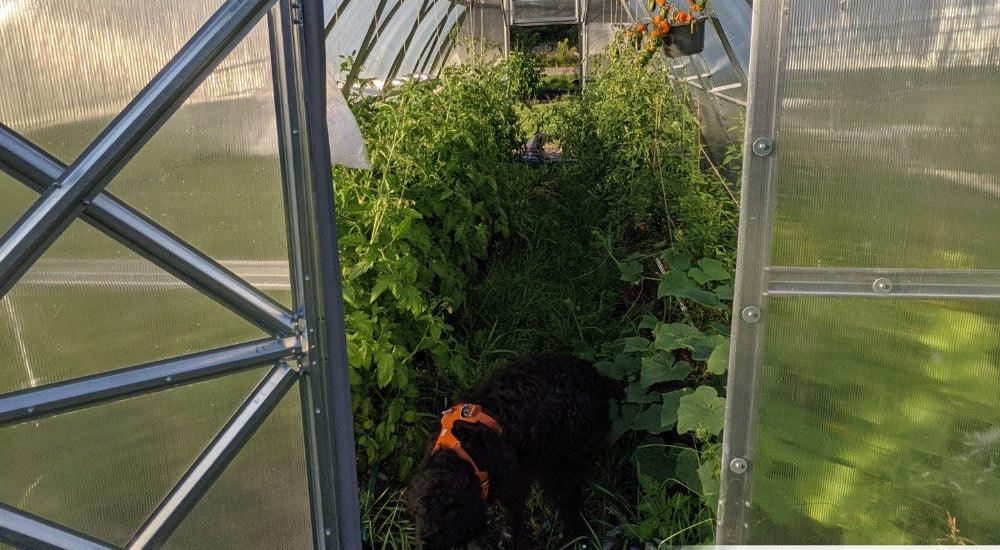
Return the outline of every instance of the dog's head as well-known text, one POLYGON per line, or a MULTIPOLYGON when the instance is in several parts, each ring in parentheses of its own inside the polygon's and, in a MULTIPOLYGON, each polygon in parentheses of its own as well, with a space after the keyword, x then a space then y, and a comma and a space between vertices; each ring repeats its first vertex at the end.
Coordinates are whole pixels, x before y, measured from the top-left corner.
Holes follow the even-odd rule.
POLYGON ((454 548, 463 548, 486 530, 487 510, 480 485, 470 465, 450 452, 440 452, 431 456, 425 464, 414 476, 407 491, 407 507, 416 528, 417 548, 421 550, 450 550, 454 548))

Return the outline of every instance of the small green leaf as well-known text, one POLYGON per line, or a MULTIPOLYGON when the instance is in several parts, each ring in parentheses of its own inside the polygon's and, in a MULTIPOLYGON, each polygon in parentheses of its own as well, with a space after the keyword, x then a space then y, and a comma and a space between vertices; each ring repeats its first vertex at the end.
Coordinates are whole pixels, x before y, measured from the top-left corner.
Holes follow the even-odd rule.
POLYGON ((655 334, 654 347, 659 350, 670 351, 688 346, 688 340, 692 337, 700 334, 697 330, 689 325, 681 323, 673 323, 669 324, 662 324, 656 327, 655 334))
POLYGON ((677 417, 680 401, 682 397, 691 393, 690 388, 685 388, 663 394, 660 423, 662 428, 665 430, 674 426, 677 421, 677 417))
POLYGON ((678 482, 688 489, 696 493, 701 494, 702 490, 701 480, 698 474, 699 462, 698 452, 690 448, 685 448, 678 452, 675 472, 675 476, 678 482))
POLYGON ((684 292, 691 290, 698 290, 694 282, 683 271, 672 271, 660 276, 659 284, 657 292, 657 298, 663 298, 669 296, 676 296, 684 292))
POLYGON ((639 280, 643 271, 642 265, 636 261, 626 261, 618 264, 621 275, 621 280, 627 282, 635 282, 639 280))
POLYGON ((641 320, 638 326, 639 330, 652 330, 656 326, 659 321, 654 317, 650 315, 644 315, 641 320))
POLYGON ((692 266, 692 259, 690 255, 682 252, 672 252, 662 255, 661 257, 670 267, 673 271, 686 271, 692 266))
POLYGON ((365 259, 367 260, 360 260, 348 270, 346 277, 349 281, 358 278, 372 268, 374 264, 374 261, 365 259))
POLYGON ((655 402, 660 400, 659 394, 647 392, 647 390, 638 381, 630 384, 625 388, 625 396, 626 402, 631 403, 645 404, 655 402))
POLYGON ((729 358, 730 342, 728 338, 718 343, 707 360, 707 368, 710 373, 720 375, 725 373, 728 367, 729 358))
POLYGON ((730 280, 732 277, 725 268, 723 263, 718 260, 708 258, 704 258, 698 261, 698 267, 691 268, 688 272, 689 277, 690 277, 702 285, 712 281, 721 281, 730 280))
POLYGON ((732 286, 728 285, 720 285, 713 291, 720 300, 726 300, 731 301, 734 297, 734 291, 732 286))
POLYGON ((702 489, 701 495, 703 499, 709 503, 712 509, 717 509, 720 488, 719 465, 717 461, 713 460, 709 460, 702 463, 697 471, 701 483, 702 489))
POLYGON ((645 351, 650 348, 650 342, 648 339, 641 337, 630 337, 624 339, 624 346, 623 353, 628 353, 645 351))
POLYGON ((676 457, 668 455, 665 445, 640 445, 632 455, 632 461, 635 463, 638 475, 647 476, 654 480, 662 482, 672 477, 675 469, 676 457))
POLYGON ((713 292, 696 288, 690 288, 679 291, 675 295, 679 297, 688 299, 704 306, 714 309, 725 309, 726 307, 713 292))
POLYGON ((682 434, 702 428, 714 435, 718 435, 723 429, 725 409, 725 399, 718 396, 717 391, 709 386, 700 386, 691 394, 681 398, 678 410, 677 432, 682 434))
POLYGON ((670 427, 663 427, 661 422, 662 410, 662 404, 653 404, 645 410, 636 415, 633 420, 633 429, 639 431, 644 431, 655 434, 661 433, 670 427))
POLYGON ((718 334, 707 335, 699 333, 685 342, 692 351, 692 359, 696 361, 707 361, 711 354, 720 343, 727 338, 718 334))
POLYGON ((394 372, 395 363, 391 354, 380 351, 376 353, 376 372, 378 387, 383 388, 385 387, 391 382, 394 372))
POLYGON ((683 380, 691 373, 692 369, 688 363, 682 361, 676 362, 671 354, 664 352, 642 358, 642 366, 641 370, 640 383, 644 388, 648 388, 653 385, 662 382, 668 381, 683 380))

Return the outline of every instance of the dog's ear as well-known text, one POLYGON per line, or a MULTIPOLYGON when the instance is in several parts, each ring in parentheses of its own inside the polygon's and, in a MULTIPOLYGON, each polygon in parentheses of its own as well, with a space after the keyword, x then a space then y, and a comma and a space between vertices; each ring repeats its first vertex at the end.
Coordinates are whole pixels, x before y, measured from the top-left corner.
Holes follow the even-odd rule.
POLYGON ((421 550, 446 550, 464 546, 482 534, 486 527, 487 511, 479 484, 470 465, 448 453, 439 453, 433 457, 426 466, 415 474, 407 491, 407 507, 416 528, 417 547, 421 550))

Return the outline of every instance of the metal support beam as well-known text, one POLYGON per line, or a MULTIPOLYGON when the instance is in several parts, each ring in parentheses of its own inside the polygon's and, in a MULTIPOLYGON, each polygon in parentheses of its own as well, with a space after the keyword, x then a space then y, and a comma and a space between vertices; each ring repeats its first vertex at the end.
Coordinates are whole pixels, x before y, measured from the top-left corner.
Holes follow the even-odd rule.
POLYGON ((362 547, 352 416, 340 274, 327 130, 325 115, 325 71, 322 1, 316 0, 298 2, 283 0, 269 17, 283 175, 286 196, 293 275, 293 297, 296 307, 304 311, 306 344, 302 361, 306 378, 301 386, 303 423, 312 517, 314 548, 329 550, 351 550, 362 547))
POLYGON ((118 547, 51 523, 43 519, 0 503, 0 542, 18 549, 27 550, 120 550, 118 547))
MULTIPOLYGON (((102 193, 95 197, 79 217, 86 222, 154 263, 267 332, 280 336, 294 334, 295 322, 292 314, 279 304, 157 224, 110 194, 102 193)), ((46 192, 66 171, 66 166, 4 125, 0 123, 0 169, 40 193, 46 192)))
POLYGON ((759 243, 770 243, 773 230, 773 199, 776 193, 776 153, 768 148, 765 155, 754 153, 754 141, 763 140, 773 144, 780 129, 778 108, 780 91, 779 78, 783 57, 782 29, 785 23, 782 2, 760 2, 754 7, 749 88, 747 121, 744 148, 743 180, 735 283, 736 293, 733 304, 734 319, 732 329, 726 400, 725 427, 722 451, 722 469, 716 540, 717 544, 738 545, 746 543, 751 482, 755 470, 754 445, 759 375, 762 367, 764 328, 767 321, 767 283, 764 270, 770 263, 769 247, 762 247, 759 243))
POLYGON ((300 350, 299 340, 293 336, 282 340, 269 339, 241 344, 178 358, 122 369, 78 379, 43 386, 0 396, 0 427, 82 408, 99 403, 116 400, 170 387, 174 387, 273 363, 283 358, 298 354, 300 350))
POLYGON ((141 148, 146 142, 265 13, 274 0, 228 0, 133 100, 42 195, 0 240, 0 296, 4 295, 17 280, 141 148))
POLYGON ((273 368, 226 425, 141 527, 127 546, 128 550, 141 550, 159 548, 165 542, 212 484, 216 480, 276 406, 298 378, 298 373, 284 363, 273 368))
POLYGON ((930 300, 1000 300, 1000 271, 985 270, 977 271, 855 268, 819 268, 773 267, 767 268, 767 291, 770 296, 803 296, 885 298, 923 299, 930 300))

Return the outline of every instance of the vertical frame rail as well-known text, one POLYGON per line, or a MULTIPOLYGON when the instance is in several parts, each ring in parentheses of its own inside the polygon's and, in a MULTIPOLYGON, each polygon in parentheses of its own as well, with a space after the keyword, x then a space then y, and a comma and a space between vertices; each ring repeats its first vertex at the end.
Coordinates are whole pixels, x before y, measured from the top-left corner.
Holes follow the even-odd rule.
POLYGON ((300 360, 303 376, 300 385, 313 530, 314 548, 332 550, 361 548, 360 517, 344 319, 327 129, 325 115, 326 71, 322 1, 297 1, 283 0, 268 14, 276 95, 276 104, 292 263, 293 302, 301 317, 299 329, 304 343, 300 360))
POLYGON ((722 456, 722 469, 716 540, 719 544, 736 545, 745 544, 749 517, 751 480, 754 472, 754 444, 759 376, 762 365, 764 330, 767 319, 767 295, 766 268, 769 264, 776 179, 776 150, 779 132, 778 106, 780 99, 780 75, 784 60, 783 41, 784 1, 759 2, 753 7, 751 58, 749 79, 747 124, 744 145, 743 181, 733 308, 733 319, 727 387, 727 401, 722 456))

